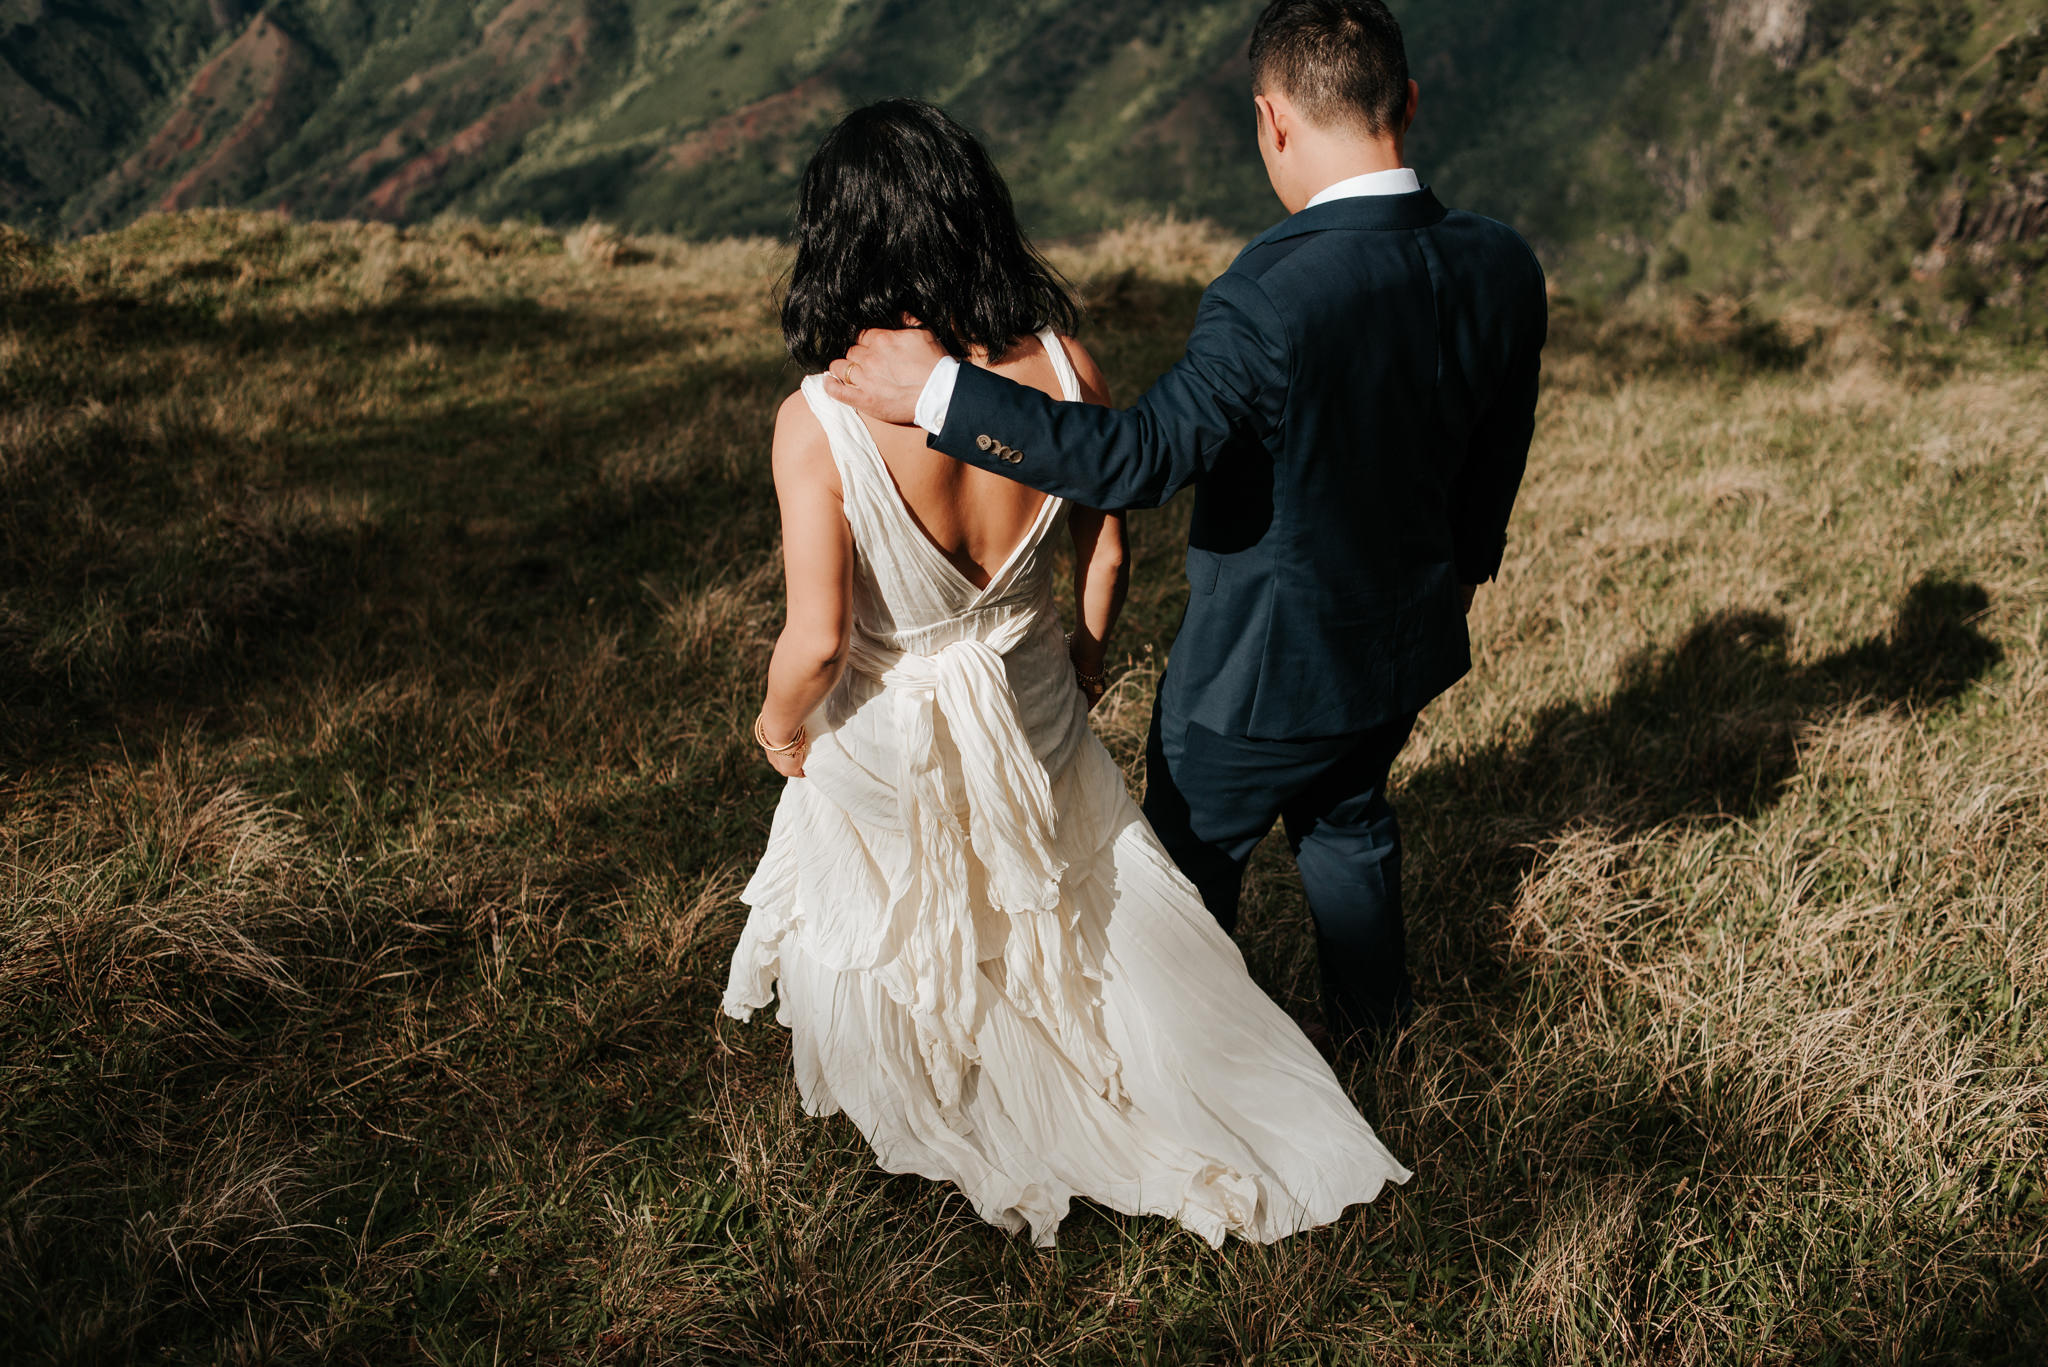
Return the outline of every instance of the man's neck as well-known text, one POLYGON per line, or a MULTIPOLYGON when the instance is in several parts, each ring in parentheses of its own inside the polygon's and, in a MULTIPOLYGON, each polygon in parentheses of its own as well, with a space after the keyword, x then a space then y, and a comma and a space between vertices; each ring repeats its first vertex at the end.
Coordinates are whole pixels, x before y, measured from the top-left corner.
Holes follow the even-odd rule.
POLYGON ((1324 191, 1345 181, 1380 172, 1404 169, 1403 150, 1397 143, 1389 141, 1347 142, 1313 158, 1305 167, 1297 183, 1310 187, 1299 195, 1299 203, 1286 206, 1293 212, 1297 212, 1324 191))

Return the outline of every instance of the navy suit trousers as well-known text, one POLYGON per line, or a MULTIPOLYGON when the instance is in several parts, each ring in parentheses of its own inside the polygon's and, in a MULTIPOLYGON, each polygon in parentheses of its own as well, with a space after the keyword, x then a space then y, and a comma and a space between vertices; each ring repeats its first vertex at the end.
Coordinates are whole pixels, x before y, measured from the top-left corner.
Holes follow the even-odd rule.
POLYGON ((1156 705, 1149 740, 1145 813, 1163 844, 1226 931, 1234 931, 1244 869, 1250 854, 1278 818, 1285 826, 1316 927, 1326 1015, 1339 1034, 1397 1028, 1414 1010, 1406 966, 1400 883, 1401 845, 1397 818, 1387 796, 1388 771, 1416 724, 1415 712, 1366 731, 1338 737, 1294 740, 1249 739, 1221 734, 1174 715, 1163 705, 1156 705))

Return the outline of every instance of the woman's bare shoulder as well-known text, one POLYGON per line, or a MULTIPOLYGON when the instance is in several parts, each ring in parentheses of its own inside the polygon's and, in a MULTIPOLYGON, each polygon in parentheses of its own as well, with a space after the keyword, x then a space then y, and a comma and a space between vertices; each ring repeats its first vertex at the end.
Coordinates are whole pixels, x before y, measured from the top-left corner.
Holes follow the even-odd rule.
POLYGON ((839 473, 832 457, 828 433, 801 390, 789 394, 778 409, 772 446, 772 467, 778 487, 821 486, 837 494, 841 492, 839 473))
POLYGON ((1106 377, 1092 354, 1077 340, 1065 334, 1057 334, 1075 370, 1083 392, 1084 401, 1105 405, 1111 404, 1106 377))

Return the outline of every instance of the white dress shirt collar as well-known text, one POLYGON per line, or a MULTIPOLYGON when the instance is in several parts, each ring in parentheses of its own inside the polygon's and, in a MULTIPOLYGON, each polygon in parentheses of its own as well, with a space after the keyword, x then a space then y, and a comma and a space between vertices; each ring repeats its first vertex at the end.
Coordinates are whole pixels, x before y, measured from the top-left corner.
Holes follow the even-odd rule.
POLYGON ((1326 187, 1311 198, 1305 208, 1312 208, 1324 203, 1343 198, 1378 195, 1389 195, 1411 193, 1421 188, 1419 178, 1413 168, 1402 167, 1360 175, 1343 180, 1326 187))

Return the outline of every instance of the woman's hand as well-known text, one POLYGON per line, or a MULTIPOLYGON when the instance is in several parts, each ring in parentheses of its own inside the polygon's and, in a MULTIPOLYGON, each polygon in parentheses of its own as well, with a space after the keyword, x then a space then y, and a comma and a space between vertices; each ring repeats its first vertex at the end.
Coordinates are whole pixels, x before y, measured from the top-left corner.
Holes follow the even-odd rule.
POLYGON ((1070 664, 1074 669, 1077 687, 1084 696, 1088 710, 1092 712, 1107 691, 1107 673, 1103 657, 1104 651, 1099 643, 1085 641, 1071 634, 1067 640, 1070 664))
POLYGON ((1089 676, 1077 671, 1077 685, 1084 698, 1087 710, 1091 713, 1106 694, 1107 688, 1106 677, 1100 674, 1089 676))

